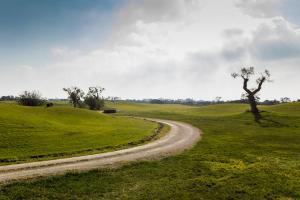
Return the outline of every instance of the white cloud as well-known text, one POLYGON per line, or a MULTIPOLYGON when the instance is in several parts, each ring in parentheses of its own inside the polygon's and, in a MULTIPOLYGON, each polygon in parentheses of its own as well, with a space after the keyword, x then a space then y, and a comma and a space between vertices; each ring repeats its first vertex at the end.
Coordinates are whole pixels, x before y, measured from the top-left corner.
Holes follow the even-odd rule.
POLYGON ((235 58, 239 58, 243 55, 248 54, 253 59, 265 61, 280 61, 286 59, 298 59, 300 56, 300 30, 292 24, 281 17, 274 18, 267 23, 262 23, 254 30, 250 36, 247 36, 240 34, 228 37, 227 41, 223 48, 223 56, 234 59, 235 58))
POLYGON ((280 4, 283 0, 237 0, 235 4, 239 7, 247 14, 254 17, 265 18, 274 17, 280 15, 279 9, 278 8, 280 4))
POLYGON ((222 36, 226 39, 230 38, 228 39, 230 39, 238 37, 243 36, 243 32, 244 34, 243 30, 235 28, 229 28, 231 29, 227 29, 222 32, 222 36))
POLYGON ((300 57, 300 29, 295 28, 288 22, 281 18, 273 20, 273 24, 264 24, 260 26, 254 34, 254 38, 251 45, 251 52, 255 57, 266 60, 272 60, 291 59, 300 57))
POLYGON ((73 49, 63 46, 59 47, 55 47, 50 50, 51 54, 56 58, 70 58, 78 56, 82 53, 79 49, 73 49))
POLYGON ((21 65, 17 67, 21 70, 28 71, 32 71, 33 69, 33 67, 29 65, 21 65))
POLYGON ((119 12, 120 21, 122 25, 125 25, 134 23, 137 21, 142 21, 146 23, 176 21, 187 17, 192 15, 192 10, 200 10, 203 6, 205 4, 206 0, 165 0, 129 0, 128 5, 119 12))

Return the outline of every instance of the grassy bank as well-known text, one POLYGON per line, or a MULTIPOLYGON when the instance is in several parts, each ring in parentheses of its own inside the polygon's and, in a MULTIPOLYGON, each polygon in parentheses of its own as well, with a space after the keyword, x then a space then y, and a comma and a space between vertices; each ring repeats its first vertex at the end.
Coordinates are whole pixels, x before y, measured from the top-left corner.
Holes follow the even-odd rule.
POLYGON ((51 108, 39 107, 27 107, 21 106, 11 103, 0 103, 0 164, 10 164, 18 162, 25 162, 37 160, 88 154, 99 152, 109 151, 140 143, 149 138, 149 136, 154 134, 154 130, 158 128, 158 124, 142 120, 122 117, 115 117, 83 109, 75 109, 69 106, 56 106, 51 108))
POLYGON ((261 124, 254 123, 252 115, 246 112, 247 106, 235 104, 198 107, 193 107, 177 105, 123 104, 113 105, 120 110, 120 115, 129 115, 153 117, 178 120, 190 123, 200 128, 204 131, 203 139, 193 148, 180 155, 168 158, 161 161, 136 163, 118 169, 108 170, 99 170, 78 174, 69 174, 59 177, 53 177, 27 182, 22 182, 4 186, 0 190, 0 198, 23 199, 35 198, 46 199, 300 199, 300 117, 299 104, 290 104, 266 107, 261 108, 267 111, 263 113, 264 119, 261 124))

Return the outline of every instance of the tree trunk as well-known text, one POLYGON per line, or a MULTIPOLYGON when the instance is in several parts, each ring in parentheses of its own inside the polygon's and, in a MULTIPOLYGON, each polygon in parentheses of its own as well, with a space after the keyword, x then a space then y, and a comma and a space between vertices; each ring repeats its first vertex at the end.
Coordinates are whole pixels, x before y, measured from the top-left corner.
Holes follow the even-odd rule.
POLYGON ((254 95, 250 94, 248 94, 248 98, 252 114, 253 114, 255 118, 255 122, 256 120, 258 123, 261 118, 261 116, 257 107, 257 105, 254 95))
POLYGON ((257 104, 255 98, 255 94, 259 92, 263 83, 266 79, 264 78, 261 79, 258 88, 256 90, 252 91, 248 89, 248 83, 249 79, 242 76, 242 77, 244 81, 243 85, 243 89, 247 92, 248 96, 249 103, 251 108, 251 111, 255 118, 256 123, 257 122, 260 122, 261 116, 257 107, 257 104))

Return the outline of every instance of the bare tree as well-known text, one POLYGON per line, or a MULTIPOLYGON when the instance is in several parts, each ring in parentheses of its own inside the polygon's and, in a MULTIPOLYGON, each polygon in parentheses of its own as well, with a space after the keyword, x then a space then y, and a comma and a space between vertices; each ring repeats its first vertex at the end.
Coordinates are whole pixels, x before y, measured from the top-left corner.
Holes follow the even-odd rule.
POLYGON ((83 99, 84 93, 80 88, 76 87, 71 87, 69 88, 63 88, 64 91, 68 93, 68 98, 71 104, 73 104, 74 107, 78 107, 80 106, 82 101, 81 102, 82 97, 83 99))
POLYGON ((267 70, 264 71, 264 73, 260 73, 258 78, 256 79, 257 87, 258 88, 250 89, 248 87, 248 83, 251 77, 255 75, 254 67, 250 67, 248 68, 243 68, 237 73, 233 73, 231 74, 233 78, 241 77, 243 80, 243 88, 246 93, 247 93, 247 97, 250 105, 251 111, 252 112, 254 116, 256 121, 258 121, 262 118, 261 117, 260 113, 257 107, 257 102, 256 97, 259 91, 260 92, 261 91, 263 83, 267 81, 270 81, 270 72, 267 70))

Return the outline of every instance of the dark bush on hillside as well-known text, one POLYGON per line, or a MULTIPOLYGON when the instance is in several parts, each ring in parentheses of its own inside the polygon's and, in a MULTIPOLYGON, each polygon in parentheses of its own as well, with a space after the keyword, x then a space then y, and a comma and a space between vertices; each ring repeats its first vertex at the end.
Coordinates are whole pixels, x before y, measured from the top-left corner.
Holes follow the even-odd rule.
POLYGON ((54 104, 50 102, 51 103, 47 103, 46 106, 47 107, 53 107, 54 105, 54 104))
POLYGON ((92 96, 86 96, 84 100, 84 102, 87 106, 88 104, 89 109, 92 110, 99 110, 103 109, 104 105, 104 101, 103 99, 99 99, 95 98, 92 96))
POLYGON ((116 113, 117 112, 116 109, 106 109, 102 112, 104 113, 108 113, 106 114, 112 113, 116 113))
POLYGON ((163 100, 159 99, 151 99, 150 102, 152 104, 164 104, 165 102, 163 100))
POLYGON ((18 102, 20 105, 29 106, 39 106, 43 105, 46 101, 42 98, 40 93, 35 91, 25 91, 19 96, 18 101, 18 102))
POLYGON ((275 100, 266 100, 262 102, 258 102, 259 105, 275 105, 281 103, 279 101, 275 100))

